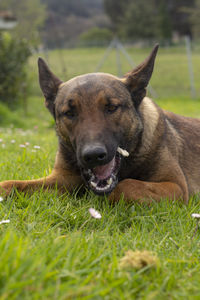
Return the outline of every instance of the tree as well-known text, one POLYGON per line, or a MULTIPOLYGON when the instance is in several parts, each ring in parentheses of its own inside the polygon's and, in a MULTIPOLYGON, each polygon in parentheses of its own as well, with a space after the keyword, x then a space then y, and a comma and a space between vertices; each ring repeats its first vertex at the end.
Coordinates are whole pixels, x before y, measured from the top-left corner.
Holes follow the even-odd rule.
POLYGON ((184 8, 184 10, 189 16, 189 18, 191 26, 192 35, 195 37, 199 38, 200 36, 200 0, 195 0, 195 4, 193 8, 184 8))
MULTIPOLYGON (((196 0, 189 0, 191 1, 185 0, 165 0, 166 4, 166 8, 169 14, 173 31, 176 31, 179 35, 183 36, 184 35, 191 35, 191 24, 190 22, 188 13, 185 11, 188 9, 190 9, 194 8, 194 1, 196 0)), ((161 0, 157 0, 157 5, 160 1, 161 0)))
POLYGON ((114 0, 104 0, 104 6, 106 12, 110 18, 113 25, 114 31, 118 34, 127 38, 151 38, 157 36, 159 33, 159 28, 158 8, 156 5, 155 0, 133 0, 135 1, 127 0, 118 0, 117 2, 114 0))
POLYGON ((156 4, 158 11, 158 31, 159 37, 160 37, 165 40, 170 40, 172 36, 172 21, 170 17, 170 14, 168 9, 167 2, 166 0, 159 0, 156 4))
POLYGON ((120 30, 121 23, 122 23, 125 17, 127 6, 129 6, 130 0, 117 0, 119 1, 113 0, 104 0, 104 7, 105 11, 108 15, 112 23, 112 28, 115 33, 120 30))
POLYGON ((56 0, 43 0, 49 11, 53 12, 62 16, 64 15, 66 17, 70 15, 75 15, 83 17, 87 17, 89 16, 88 7, 85 6, 85 1, 81 0, 59 0, 59 2, 56 0))
POLYGON ((180 35, 191 34, 191 23, 188 14, 183 9, 183 7, 190 8, 194 7, 194 0, 122 0, 114 1, 116 0, 104 0, 104 4, 105 10, 109 17, 113 25, 113 27, 118 34, 121 34, 128 38, 151 38, 153 37, 165 39, 170 39, 172 36, 172 32, 175 31, 179 33, 180 35))
POLYGON ((14 35, 20 39, 25 39, 34 46, 38 44, 40 40, 39 31, 41 27, 44 23, 45 17, 45 5, 41 4, 40 0, 5 0, 1 0, 0 5, 0 9, 9 10, 16 16, 18 22, 17 25, 13 31, 14 35))
POLYGON ((125 11, 123 20, 121 22, 121 28, 119 32, 123 34, 125 37, 130 38, 152 38, 158 35, 158 21, 157 10, 155 6, 155 1, 153 0, 133 0, 135 1, 131 1, 125 11))
POLYGON ((29 46, 25 40, 20 40, 11 36, 8 32, 0 33, 0 93, 0 102, 6 103, 9 107, 14 107, 21 102, 25 89, 27 86, 27 81, 26 64, 28 59, 31 54, 30 51, 29 46))
POLYGON ((51 48, 67 46, 76 44, 77 40, 83 32, 87 32, 89 30, 94 27, 105 28, 109 22, 107 17, 104 13, 103 8, 103 0, 40 0, 45 4, 47 8, 47 18, 44 29, 43 34, 43 39, 46 45, 51 48))

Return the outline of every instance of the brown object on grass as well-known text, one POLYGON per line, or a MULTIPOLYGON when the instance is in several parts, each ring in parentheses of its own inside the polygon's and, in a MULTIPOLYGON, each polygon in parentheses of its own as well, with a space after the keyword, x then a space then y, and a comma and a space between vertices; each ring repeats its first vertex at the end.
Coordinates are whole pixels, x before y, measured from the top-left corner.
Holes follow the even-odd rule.
POLYGON ((158 264, 158 259, 153 253, 146 250, 141 251, 137 250, 136 251, 128 250, 125 254, 125 256, 121 258, 120 263, 120 267, 123 268, 130 268, 141 269, 148 266, 151 267, 156 267, 158 264))

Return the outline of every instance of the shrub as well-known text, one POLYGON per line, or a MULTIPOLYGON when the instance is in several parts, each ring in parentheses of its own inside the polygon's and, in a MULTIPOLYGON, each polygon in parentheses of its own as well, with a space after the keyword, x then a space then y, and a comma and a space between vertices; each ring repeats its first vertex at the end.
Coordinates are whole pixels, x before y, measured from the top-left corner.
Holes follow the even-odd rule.
POLYGON ((11 111, 7 106, 2 103, 0 103, 0 126, 8 126, 12 124, 16 127, 22 127, 24 126, 24 122, 20 115, 19 117, 18 111, 11 111))
POLYGON ((20 100, 23 96, 24 90, 27 85, 27 76, 25 68, 26 63, 31 53, 27 43, 24 40, 20 41, 12 37, 9 33, 5 32, 6 33, 0 33, 0 101, 9 106, 15 106, 20 100))
POLYGON ((108 29, 104 28, 99 28, 95 27, 85 32, 80 35, 80 40, 81 44, 85 44, 93 46, 104 45, 110 41, 112 41, 111 40, 113 36, 112 32, 108 29))

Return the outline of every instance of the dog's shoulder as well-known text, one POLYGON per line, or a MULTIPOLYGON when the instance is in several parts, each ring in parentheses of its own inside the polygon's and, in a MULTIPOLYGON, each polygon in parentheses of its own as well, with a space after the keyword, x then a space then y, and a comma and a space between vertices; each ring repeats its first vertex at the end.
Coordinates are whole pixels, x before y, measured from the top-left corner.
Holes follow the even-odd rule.
POLYGON ((148 137, 148 139, 152 137, 155 131, 158 124, 162 114, 162 110, 159 107, 153 100, 148 97, 144 97, 144 98, 141 104, 140 103, 139 112, 143 122, 144 130, 145 132, 148 137))
POLYGON ((193 118, 180 115, 174 113, 163 109, 156 104, 153 100, 148 97, 145 97, 142 102, 140 106, 139 111, 144 122, 152 133, 153 133, 159 122, 161 125, 161 123, 165 124, 165 127, 169 128, 169 129, 173 127, 176 130, 180 132, 185 131, 191 131, 191 129, 195 129, 198 134, 200 135, 200 119, 197 118, 193 118))

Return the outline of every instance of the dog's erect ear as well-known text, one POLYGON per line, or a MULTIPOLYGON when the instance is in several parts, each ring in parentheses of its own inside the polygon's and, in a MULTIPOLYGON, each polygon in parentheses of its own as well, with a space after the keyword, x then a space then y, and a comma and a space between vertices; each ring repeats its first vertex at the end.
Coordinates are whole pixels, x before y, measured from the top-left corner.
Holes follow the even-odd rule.
POLYGON ((130 72, 125 75, 125 80, 123 80, 126 85, 131 93, 134 102, 136 107, 139 106, 139 105, 146 94, 146 88, 148 84, 152 74, 155 60, 159 45, 157 43, 153 49, 151 53, 146 59, 146 60, 130 72))
POLYGON ((45 101, 46 106, 55 118, 55 107, 54 103, 57 93, 59 85, 63 82, 58 78, 51 72, 49 68, 45 62, 42 58, 39 58, 38 60, 39 76, 39 80, 40 86, 45 98, 46 102, 45 101))

